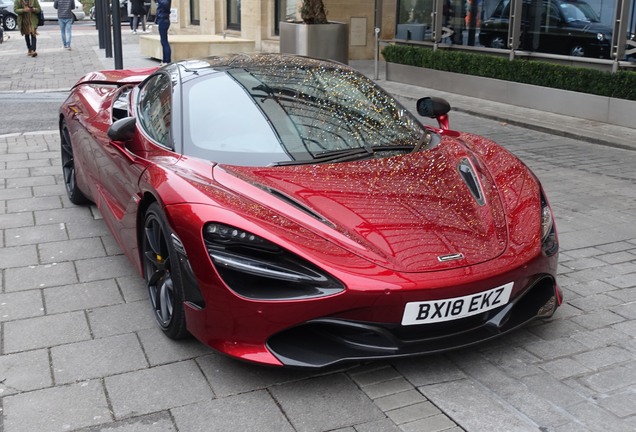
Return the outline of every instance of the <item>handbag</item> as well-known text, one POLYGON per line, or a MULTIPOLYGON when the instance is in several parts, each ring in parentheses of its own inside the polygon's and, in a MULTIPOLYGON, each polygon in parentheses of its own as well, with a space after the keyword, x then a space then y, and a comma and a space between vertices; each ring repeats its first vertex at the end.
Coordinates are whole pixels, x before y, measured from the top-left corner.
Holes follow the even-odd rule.
POLYGON ((45 23, 43 11, 40 11, 38 15, 38 26, 43 26, 45 23))

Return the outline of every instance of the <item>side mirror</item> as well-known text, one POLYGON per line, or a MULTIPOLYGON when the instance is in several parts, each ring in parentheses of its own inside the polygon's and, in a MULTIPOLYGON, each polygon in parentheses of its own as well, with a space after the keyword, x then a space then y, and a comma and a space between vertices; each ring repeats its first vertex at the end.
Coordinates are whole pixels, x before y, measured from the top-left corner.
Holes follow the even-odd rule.
POLYGON ((125 117, 114 122, 108 129, 107 134, 110 139, 114 141, 120 141, 125 142, 129 141, 133 138, 136 128, 136 118, 132 117, 125 117))
POLYGON ((438 118, 439 116, 447 114, 451 108, 449 103, 445 99, 436 97, 425 97, 418 100, 416 105, 418 114, 425 117, 434 118, 438 118))
POLYGON ((449 129, 448 115, 447 114, 451 108, 449 102, 442 98, 436 97, 425 97, 419 99, 416 103, 416 108, 419 115, 426 117, 437 119, 439 125, 441 129, 445 130, 449 129))

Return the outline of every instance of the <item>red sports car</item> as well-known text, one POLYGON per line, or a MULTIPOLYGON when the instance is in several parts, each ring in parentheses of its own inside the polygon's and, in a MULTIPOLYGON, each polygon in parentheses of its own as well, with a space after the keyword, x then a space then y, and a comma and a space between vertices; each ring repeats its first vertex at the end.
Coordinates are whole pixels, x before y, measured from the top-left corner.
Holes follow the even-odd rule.
POLYGON ((209 346, 236 358, 272 365, 317 368, 353 360, 388 358, 438 352, 476 343, 504 334, 534 319, 551 316, 563 300, 556 281, 558 242, 552 212, 538 179, 518 158, 488 139, 448 129, 448 102, 431 97, 417 101, 418 114, 438 119, 439 128, 425 126, 377 85, 346 65, 278 54, 253 54, 182 61, 157 69, 94 72, 80 79, 61 108, 59 117, 64 181, 72 203, 95 202, 118 244, 146 280, 155 320, 168 337, 179 338, 191 334, 209 346))

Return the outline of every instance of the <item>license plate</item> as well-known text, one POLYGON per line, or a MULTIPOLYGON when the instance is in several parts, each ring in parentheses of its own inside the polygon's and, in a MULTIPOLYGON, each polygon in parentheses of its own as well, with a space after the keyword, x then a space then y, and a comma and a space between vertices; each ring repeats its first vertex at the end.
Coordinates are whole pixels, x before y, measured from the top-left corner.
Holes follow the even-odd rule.
POLYGON ((474 315, 505 305, 509 300, 514 282, 510 283, 485 291, 465 296, 446 299, 418 302, 410 302, 406 304, 401 325, 410 325, 427 324, 454 320, 474 315))

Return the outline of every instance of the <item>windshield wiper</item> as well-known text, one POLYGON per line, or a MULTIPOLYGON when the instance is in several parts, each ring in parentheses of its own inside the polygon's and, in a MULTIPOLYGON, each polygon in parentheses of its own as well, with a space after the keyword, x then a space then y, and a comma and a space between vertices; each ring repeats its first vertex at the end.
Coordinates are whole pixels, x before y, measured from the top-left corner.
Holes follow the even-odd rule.
POLYGON ((304 160, 283 161, 272 164, 276 166, 322 163, 335 162, 343 162, 371 157, 376 153, 381 152, 389 152, 393 151, 406 152, 412 152, 414 147, 410 145, 382 145, 380 146, 367 146, 348 149, 325 151, 314 154, 312 159, 304 160))
POLYGON ((428 147, 431 143, 433 138, 433 134, 429 131, 425 129, 422 134, 418 142, 414 148, 413 148, 412 152, 415 153, 419 151, 424 147, 424 148, 428 147))

